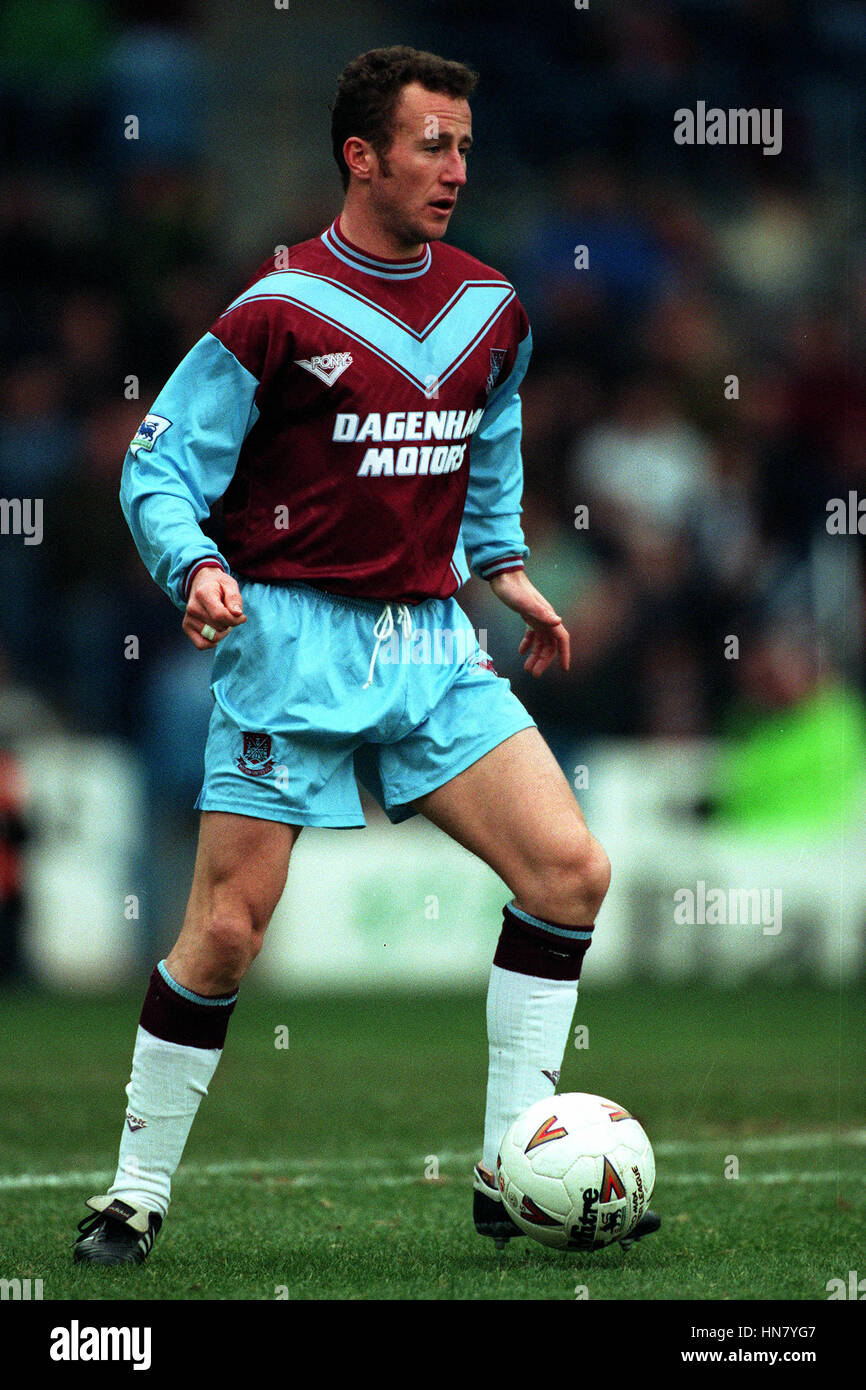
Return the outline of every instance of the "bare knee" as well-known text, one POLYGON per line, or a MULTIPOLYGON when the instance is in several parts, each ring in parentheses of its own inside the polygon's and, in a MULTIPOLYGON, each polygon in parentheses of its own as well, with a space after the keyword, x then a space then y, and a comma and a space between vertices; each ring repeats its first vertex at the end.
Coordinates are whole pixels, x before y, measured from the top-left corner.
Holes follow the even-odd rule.
POLYGON ((221 812, 203 812, 195 873, 184 925, 166 964, 174 979, 194 992, 212 995, 234 990, 260 951, 266 928, 285 885, 290 855, 302 827, 221 812))
POLYGON ((611 865, 609 857, 600 842, 587 832, 586 856, 583 865, 583 881, 589 898, 596 902, 596 912, 601 905, 607 893, 611 879, 611 865))
POLYGON ((519 905, 532 914, 546 920, 564 923, 592 923, 608 891, 611 875, 611 865, 605 850, 583 824, 578 824, 572 831, 552 839, 539 859, 532 864, 515 889, 519 905))
POLYGON ((215 905, 213 911, 206 915, 201 924, 200 937, 203 959, 215 978, 224 983, 227 990, 239 982, 260 950, 264 932, 255 929, 251 912, 243 909, 226 909, 215 905))
POLYGON ((253 904, 235 894, 228 894, 217 889, 202 899, 192 900, 183 931, 167 963, 169 969, 181 983, 198 993, 209 995, 226 993, 236 988, 261 949, 268 918, 253 904))

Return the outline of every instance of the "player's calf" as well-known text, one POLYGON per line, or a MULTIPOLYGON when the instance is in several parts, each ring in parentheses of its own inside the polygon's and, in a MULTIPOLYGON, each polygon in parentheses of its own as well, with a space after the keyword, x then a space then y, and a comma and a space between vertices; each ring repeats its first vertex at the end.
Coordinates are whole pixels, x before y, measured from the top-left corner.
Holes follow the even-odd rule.
POLYGON ((493 1173, 501 1139, 514 1119, 537 1100, 555 1093, 574 1012, 583 960, 591 944, 594 928, 593 922, 566 924, 536 917, 511 902, 503 910, 503 924, 490 975, 487 999, 487 1022, 489 1058, 482 1164, 487 1173, 493 1173))
POLYGON ((116 1175, 108 1194, 88 1202, 100 1219, 87 1226, 76 1248, 75 1261, 105 1264, 142 1263, 170 1206, 171 1181, 179 1164, 192 1124, 220 1060, 229 1022, 237 997, 236 991, 219 996, 200 996, 177 982, 163 960, 152 973, 136 1036, 131 1077, 127 1090, 128 1105, 122 1134, 116 1175))
POLYGON ((136 1038, 116 1175, 108 1195, 89 1201, 98 1219, 90 1219, 76 1247, 76 1262, 137 1263, 146 1256, 169 1207, 172 1180, 195 1117, 218 1065, 236 998, 238 982, 258 952, 265 929, 285 884, 290 852, 301 828, 228 813, 204 812, 193 887, 183 929, 169 958, 159 963, 151 976, 136 1038))

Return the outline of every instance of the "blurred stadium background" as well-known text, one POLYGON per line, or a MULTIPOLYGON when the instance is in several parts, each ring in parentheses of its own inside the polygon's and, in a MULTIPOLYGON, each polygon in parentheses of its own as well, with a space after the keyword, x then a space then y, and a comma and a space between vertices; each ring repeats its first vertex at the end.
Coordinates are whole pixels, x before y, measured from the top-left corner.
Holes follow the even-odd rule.
MULTIPOLYGON (((340 187, 329 149, 328 103, 344 62, 365 48, 403 41, 467 61, 481 71, 469 183, 450 237, 512 278, 533 325, 536 352, 523 392, 529 577, 566 616, 573 642, 573 669, 529 681, 516 651, 523 628, 476 580, 464 592, 465 606, 495 660, 544 731, 614 864, 614 881, 587 969, 588 984, 697 978, 728 985, 749 977, 837 982, 862 978, 866 919, 866 736, 863 537, 827 533, 827 501, 866 487, 866 282, 861 155, 866 139, 866 8, 837 0, 594 0, 582 11, 569 0, 330 0, 103 3, 98 0, 4 0, 0 13, 2 423, 0 427, 0 497, 44 500, 42 543, 0 535, 0 960, 4 981, 83 992, 138 984, 177 931, 192 868, 201 755, 209 712, 208 661, 181 636, 179 616, 142 569, 116 499, 125 446, 168 374, 272 248, 316 234, 338 211, 340 187), (783 151, 675 144, 673 111, 696 104, 783 109, 783 151), (723 889, 781 891, 782 930, 676 922, 674 893, 700 884, 723 889), (576 246, 588 247, 589 268, 575 269, 576 246)), ((368 802, 366 831, 308 831, 298 843, 287 893, 251 982, 279 989, 484 987, 505 892, 495 877, 419 819, 393 830, 368 802)))

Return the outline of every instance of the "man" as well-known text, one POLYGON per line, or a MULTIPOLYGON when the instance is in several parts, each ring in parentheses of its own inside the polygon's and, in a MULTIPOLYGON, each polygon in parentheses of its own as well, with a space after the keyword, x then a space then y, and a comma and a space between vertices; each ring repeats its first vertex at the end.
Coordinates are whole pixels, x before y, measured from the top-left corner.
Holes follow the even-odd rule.
POLYGON ((475 74, 461 65, 404 47, 365 53, 345 68, 331 113, 334 150, 346 193, 342 213, 324 233, 271 259, 175 371, 131 444, 121 487, 123 509, 148 570, 185 614, 182 627, 197 649, 217 648, 212 681, 215 705, 206 748, 200 838, 189 907, 176 946, 153 971, 138 1030, 117 1174, 107 1195, 90 1199, 75 1252, 77 1262, 142 1263, 168 1210, 171 1182, 197 1109, 219 1060, 239 982, 255 957, 286 880, 291 851, 303 826, 363 826, 356 774, 397 823, 418 811, 490 864, 512 890, 492 971, 488 1001, 490 1062, 483 1158, 475 1174, 475 1226, 500 1242, 517 1234, 491 1176, 500 1139, 517 1113, 555 1088, 573 1013, 581 964, 610 875, 606 855, 589 833, 563 774, 531 719, 480 649, 454 596, 472 568, 525 622, 526 669, 539 677, 555 657, 567 669, 570 641, 560 618, 523 573, 528 550, 521 531, 520 387, 530 352, 529 324, 511 286, 501 275, 442 242, 466 174, 475 74), (403 639, 449 659, 386 662, 397 621, 403 639), (224 498, 225 554, 217 553, 199 526, 218 498, 224 498))

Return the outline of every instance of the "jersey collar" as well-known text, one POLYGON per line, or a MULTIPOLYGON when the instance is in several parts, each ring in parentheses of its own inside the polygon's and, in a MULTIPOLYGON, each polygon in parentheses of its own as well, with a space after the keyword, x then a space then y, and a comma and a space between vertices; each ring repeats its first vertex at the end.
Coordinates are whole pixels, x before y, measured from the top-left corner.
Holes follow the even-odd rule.
POLYGON ((327 230, 321 234, 321 239, 330 252, 344 263, 361 272, 379 278, 398 281, 416 278, 425 274, 431 265, 432 256, 429 242, 419 257, 394 260, 374 257, 356 247, 345 238, 340 229, 339 215, 327 230))

